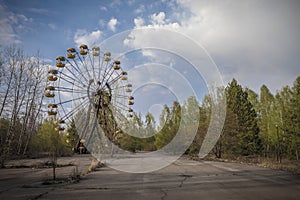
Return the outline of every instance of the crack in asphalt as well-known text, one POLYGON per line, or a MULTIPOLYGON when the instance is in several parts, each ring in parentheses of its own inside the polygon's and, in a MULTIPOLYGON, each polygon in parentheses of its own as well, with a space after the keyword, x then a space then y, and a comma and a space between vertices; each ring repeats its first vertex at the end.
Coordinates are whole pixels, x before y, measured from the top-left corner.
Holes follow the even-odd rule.
POLYGON ((8 188, 8 189, 0 191, 0 194, 8 191, 14 188, 8 188))
POLYGON ((50 192, 54 190, 54 188, 52 188, 52 189, 46 192, 44 192, 32 198, 27 199, 29 200, 36 200, 46 195, 50 192))
POLYGON ((184 182, 186 181, 188 177, 186 177, 182 180, 181 181, 179 187, 180 189, 182 187, 184 182))
POLYGON ((63 189, 71 190, 75 190, 73 191, 78 190, 120 190, 125 188, 110 187, 89 187, 73 188, 66 187, 63 189))
POLYGON ((192 175, 184 174, 182 174, 178 176, 183 177, 184 177, 183 181, 182 179, 179 186, 180 189, 182 187, 184 183, 187 179, 192 177, 192 175))
POLYGON ((164 194, 161 196, 161 200, 164 200, 168 195, 166 191, 162 189, 160 191, 164 194))

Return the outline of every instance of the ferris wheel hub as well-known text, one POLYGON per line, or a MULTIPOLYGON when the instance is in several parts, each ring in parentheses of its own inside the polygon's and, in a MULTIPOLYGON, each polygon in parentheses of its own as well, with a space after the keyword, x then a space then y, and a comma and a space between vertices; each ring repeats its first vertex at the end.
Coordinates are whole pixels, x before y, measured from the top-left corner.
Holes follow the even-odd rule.
MULTIPOLYGON (((121 137, 122 130, 120 125, 124 124, 128 119, 133 117, 133 110, 131 107, 134 103, 134 97, 131 96, 132 86, 128 81, 127 72, 122 70, 121 61, 113 59, 110 52, 100 52, 100 47, 95 46, 90 50, 87 45, 82 44, 79 50, 72 48, 68 48, 66 56, 56 56, 56 69, 48 69, 47 84, 45 88, 45 96, 51 101, 48 105, 48 115, 54 117, 58 125, 55 131, 64 131, 70 133, 65 128, 69 118, 73 119, 79 116, 83 118, 80 123, 86 123, 83 125, 77 125, 82 127, 80 138, 85 138, 88 144, 93 131, 91 119, 95 119, 102 130, 109 140, 113 141, 117 138, 121 137)), ((67 133, 67 138, 71 135, 67 133)))

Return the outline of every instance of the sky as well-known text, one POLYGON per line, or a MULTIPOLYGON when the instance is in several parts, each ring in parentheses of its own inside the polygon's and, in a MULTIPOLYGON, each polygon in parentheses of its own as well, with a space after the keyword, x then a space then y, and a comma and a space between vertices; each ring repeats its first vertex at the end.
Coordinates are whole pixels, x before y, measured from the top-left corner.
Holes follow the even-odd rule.
MULTIPOLYGON (((44 59, 55 61, 56 55, 63 55, 68 47, 77 47, 83 43, 90 45, 100 44, 104 41, 108 40, 112 42, 105 46, 110 52, 110 44, 114 50, 125 44, 132 49, 144 48, 134 56, 124 56, 125 63, 129 64, 128 59, 144 59, 141 66, 148 62, 153 63, 163 64, 177 70, 189 82, 199 98, 207 91, 207 74, 219 74, 225 87, 234 77, 242 85, 258 92, 263 83, 274 93, 286 85, 292 85, 293 81, 300 75, 300 1, 287 0, 283 1, 277 0, 245 0, 241 1, 235 0, 218 1, 212 0, 159 0, 155 1, 139 0, 122 1, 118 0, 91 0, 87 1, 69 0, 60 1, 52 0, 0 0, 0 44, 3 46, 15 43, 21 46, 28 55, 34 55, 38 50, 44 59), (183 66, 175 68, 186 61, 191 64, 199 62, 202 55, 214 70, 203 69, 197 81, 191 66, 186 71, 183 66), (191 46, 180 42, 176 48, 173 43, 172 34, 179 38, 184 35, 187 43, 192 41, 202 48, 201 55, 195 55, 195 49, 191 46), (163 29, 159 37, 154 37, 146 31, 138 31, 144 28, 163 29), (127 36, 118 44, 109 38, 120 33, 127 36), (145 49, 149 47, 162 47, 163 43, 168 51, 168 55, 162 56, 161 50, 145 49), (175 52, 173 56, 169 55, 171 51, 175 52), (169 31, 174 31, 171 35, 169 31)), ((161 81, 166 74, 153 72, 152 77, 158 76, 161 81)), ((142 79, 141 75, 133 71, 134 79, 142 79)), ((131 61, 131 69, 135 69, 132 63, 139 63, 131 61)), ((144 69, 149 73, 149 67, 144 69)))

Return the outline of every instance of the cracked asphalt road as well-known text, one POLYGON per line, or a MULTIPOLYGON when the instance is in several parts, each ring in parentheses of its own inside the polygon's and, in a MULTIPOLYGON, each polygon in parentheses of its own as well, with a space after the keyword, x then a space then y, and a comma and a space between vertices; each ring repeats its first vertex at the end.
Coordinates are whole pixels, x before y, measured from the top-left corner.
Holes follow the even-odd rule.
MULTIPOLYGON (((51 185, 44 185, 38 184, 41 179, 41 174, 46 174, 48 169, 23 169, 23 173, 19 172, 9 173, 9 169, 0 170, 0 184, 1 188, 0 193, 0 199, 36 199, 40 200, 49 199, 81 199, 79 200, 107 199, 111 200, 118 199, 127 200, 131 199, 138 200, 156 199, 160 200, 177 199, 231 199, 235 200, 248 199, 253 199, 257 200, 264 199, 300 199, 300 176, 287 172, 257 167, 243 164, 207 161, 193 161, 185 158, 181 158, 171 165, 165 168, 155 172, 142 174, 133 174, 121 172, 105 167, 96 170, 95 172, 85 175, 79 183, 73 184, 51 185)), ((83 174, 91 158, 87 157, 80 157, 81 169, 83 174)), ((60 172, 62 175, 71 169, 66 168, 60 172)))

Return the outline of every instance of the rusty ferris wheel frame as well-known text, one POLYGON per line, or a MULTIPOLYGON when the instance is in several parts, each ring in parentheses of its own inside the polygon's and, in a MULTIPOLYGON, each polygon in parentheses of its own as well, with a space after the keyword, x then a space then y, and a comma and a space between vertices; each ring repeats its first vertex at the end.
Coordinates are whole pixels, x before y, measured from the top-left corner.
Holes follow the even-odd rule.
MULTIPOLYGON (((95 116, 103 131, 110 141, 114 141, 121 136, 122 132, 121 126, 126 125, 126 119, 133 117, 133 110, 131 106, 134 104, 134 97, 131 96, 132 90, 132 86, 128 81, 127 71, 122 71, 121 62, 112 58, 110 52, 102 52, 99 46, 95 46, 90 49, 86 44, 81 44, 78 50, 74 48, 68 48, 66 56, 57 56, 55 67, 50 67, 48 71, 47 84, 45 87, 45 96, 47 99, 47 114, 51 117, 55 119, 56 124, 55 131, 65 132, 66 127, 65 123, 69 120, 72 119, 83 111, 95 116)), ((79 134, 82 140, 90 140, 89 128, 90 124, 89 119, 85 119, 85 124, 80 126, 87 127, 79 134)), ((65 134, 70 135, 70 133, 65 134)))

